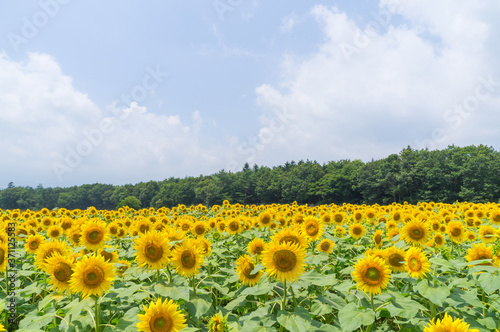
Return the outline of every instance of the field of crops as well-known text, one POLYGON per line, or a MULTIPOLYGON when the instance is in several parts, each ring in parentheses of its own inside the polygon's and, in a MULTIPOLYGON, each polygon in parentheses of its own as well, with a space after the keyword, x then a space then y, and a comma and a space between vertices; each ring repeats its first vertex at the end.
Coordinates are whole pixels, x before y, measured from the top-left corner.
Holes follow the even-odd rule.
POLYGON ((378 205, 324 205, 311 207, 294 204, 284 205, 247 206, 226 202, 221 206, 198 206, 135 210, 124 208, 117 211, 48 209, 38 211, 0 210, 0 330, 25 331, 241 331, 249 332, 298 331, 495 331, 500 325, 500 240, 500 205, 463 203, 450 204, 433 203, 378 205))

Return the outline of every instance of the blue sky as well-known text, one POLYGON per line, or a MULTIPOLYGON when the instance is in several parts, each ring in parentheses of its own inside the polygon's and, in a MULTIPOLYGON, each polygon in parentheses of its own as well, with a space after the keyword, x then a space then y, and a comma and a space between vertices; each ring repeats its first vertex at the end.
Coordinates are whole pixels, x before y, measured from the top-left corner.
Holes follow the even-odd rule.
POLYGON ((273 166, 292 160, 311 159, 322 163, 334 160, 383 158, 406 147, 440 149, 450 145, 487 144, 499 150, 500 69, 498 59, 500 4, 496 1, 410 1, 388 0, 347 2, 222 0, 169 2, 43 0, 30 2, 9 0, 0 3, 0 147, 3 157, 0 175, 0 189, 12 181, 20 186, 69 186, 95 182, 118 184, 215 173, 222 169, 238 172, 245 163, 273 166))

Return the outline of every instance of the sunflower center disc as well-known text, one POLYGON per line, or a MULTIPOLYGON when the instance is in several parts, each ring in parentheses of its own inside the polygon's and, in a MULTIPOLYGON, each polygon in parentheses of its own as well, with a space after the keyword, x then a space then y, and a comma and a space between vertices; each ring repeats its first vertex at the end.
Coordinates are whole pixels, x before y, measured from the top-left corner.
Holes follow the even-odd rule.
POLYGON ((37 249, 38 247, 38 243, 37 241, 33 241, 29 243, 29 247, 32 249, 37 249))
POLYGON ((257 277, 258 273, 258 272, 253 274, 251 273, 254 268, 254 265, 252 263, 248 263, 243 270, 244 275, 249 279, 255 279, 257 277))
POLYGON ((382 242, 382 238, 380 234, 377 234, 375 237, 375 243, 379 244, 380 243, 382 242))
POLYGON ((412 232, 414 239, 419 239, 423 236, 423 232, 419 229, 414 229, 412 232))
POLYGON ((204 233, 205 231, 204 227, 202 226, 197 226, 195 229, 195 233, 198 235, 200 235, 204 233))
POLYGON ((163 332, 170 331, 172 327, 172 323, 171 319, 169 315, 165 313, 159 313, 157 314, 151 318, 150 323, 150 327, 151 331, 156 332, 163 332))
POLYGON ((454 228, 452 232, 453 235, 458 237, 461 233, 461 230, 458 228, 454 228))
POLYGON ((3 264, 3 263, 5 259, 5 253, 4 249, 0 248, 0 265, 3 264))
POLYGON ((360 235, 362 231, 361 230, 359 227, 355 227, 353 230, 353 234, 358 235, 360 235))
POLYGON ((411 257, 408 263, 409 267, 412 271, 419 271, 421 268, 421 263, 417 258, 413 257, 411 257))
POLYGON ((63 263, 62 263, 55 269, 54 274, 56 278, 56 279, 62 282, 66 282, 69 280, 72 273, 72 271, 70 267, 67 264, 63 263))
POLYGON ((182 265, 186 268, 192 268, 194 267, 196 262, 195 259, 194 254, 190 251, 187 250, 182 253, 181 258, 182 265))
POLYGON ((379 269, 378 269, 374 267, 371 267, 367 269, 366 276, 369 280, 374 281, 378 281, 380 278, 380 273, 379 269))
POLYGON ((398 267, 404 264, 404 258, 402 255, 398 254, 393 254, 389 257, 389 261, 392 266, 398 267))
POLYGON ((103 237, 103 236, 102 232, 98 230, 94 230, 88 234, 88 238, 87 239, 91 244, 95 244, 100 242, 103 237))
POLYGON ((319 231, 319 230, 316 226, 311 224, 307 228, 307 233, 309 236, 313 236, 317 234, 319 231))
POLYGON ((146 256, 150 262, 155 262, 161 259, 163 255, 163 249, 160 247, 154 244, 148 244, 145 249, 146 256))
POLYGON ((237 231, 239 227, 239 226, 236 222, 232 222, 229 224, 229 228, 233 231, 237 231))
POLYGON ((104 280, 104 273, 100 267, 94 266, 90 268, 84 273, 84 282, 87 287, 91 288, 95 288, 99 286, 104 280))
POLYGON ((286 249, 282 249, 275 252, 273 256, 273 262, 277 270, 281 272, 287 272, 292 270, 295 268, 297 261, 295 254, 291 251, 286 249))
POLYGON ((54 237, 54 238, 59 236, 59 232, 57 230, 53 230, 55 231, 52 231, 51 236, 54 237))

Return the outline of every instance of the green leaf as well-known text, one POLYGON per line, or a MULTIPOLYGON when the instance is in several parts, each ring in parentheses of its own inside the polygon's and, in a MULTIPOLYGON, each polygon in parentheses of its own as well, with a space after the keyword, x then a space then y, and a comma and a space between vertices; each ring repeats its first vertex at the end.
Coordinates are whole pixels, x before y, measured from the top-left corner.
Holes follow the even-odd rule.
POLYGON ((278 312, 277 319, 278 323, 284 327, 291 332, 299 332, 308 331, 311 327, 311 317, 309 312, 305 308, 301 307, 296 307, 294 312, 289 312, 282 310, 278 312))
POLYGON ((361 326, 371 325, 375 320, 375 314, 373 310, 363 307, 359 307, 354 303, 350 303, 343 308, 343 309, 339 311, 338 317, 343 331, 348 332, 353 331, 357 329, 361 326))
POLYGON ((442 306, 443 301, 451 294, 447 286, 441 285, 434 287, 429 286, 425 280, 421 280, 417 285, 417 290, 424 298, 428 299, 433 303, 439 306, 442 306))
POLYGON ((384 307, 389 311, 391 315, 403 318, 408 319, 414 318, 417 314, 419 310, 427 311, 427 308, 423 306, 419 303, 409 298, 404 297, 400 293, 396 292, 388 292, 391 296, 391 303, 384 307))
POLYGON ((240 294, 240 296, 253 295, 257 296, 260 295, 266 295, 270 292, 271 292, 273 288, 273 284, 269 282, 269 280, 265 278, 261 278, 261 279, 258 284, 252 287, 248 287, 243 290, 240 294))
POLYGON ((323 275, 314 270, 310 270, 301 276, 299 280, 298 284, 305 288, 306 288, 310 285, 323 286, 332 286, 338 283, 338 282, 334 275, 323 275))
POLYGON ((190 290, 188 287, 178 286, 164 286, 160 284, 156 284, 154 287, 155 292, 161 296, 176 300, 183 299, 187 301, 190 297, 190 290))
POLYGON ((238 307, 243 306, 247 303, 246 298, 245 296, 240 296, 227 303, 226 307, 224 308, 230 311, 231 311, 238 307))
POLYGON ((500 289, 500 276, 496 276, 488 273, 484 273, 480 275, 479 275, 478 279, 479 283, 484 291, 488 294, 490 294, 494 292, 499 289, 500 289))
POLYGON ((240 317, 240 322, 243 326, 243 331, 251 330, 252 328, 263 327, 269 327, 276 323, 276 317, 269 314, 269 307, 261 307, 256 310, 252 312, 247 315, 240 317))
POLYGON ((197 318, 198 319, 202 317, 211 307, 211 303, 201 298, 195 298, 186 303, 186 306, 191 316, 193 316, 197 318))
POLYGON ((446 272, 455 271, 456 269, 454 265, 448 261, 442 258, 432 258, 428 261, 432 264, 434 264, 442 267, 443 272, 446 272))
POLYGON ((70 316, 75 317, 80 316, 81 311, 85 309, 85 308, 89 308, 93 306, 94 302, 91 298, 87 298, 81 301, 77 298, 64 307, 63 310, 65 313, 65 317, 69 317, 70 316))

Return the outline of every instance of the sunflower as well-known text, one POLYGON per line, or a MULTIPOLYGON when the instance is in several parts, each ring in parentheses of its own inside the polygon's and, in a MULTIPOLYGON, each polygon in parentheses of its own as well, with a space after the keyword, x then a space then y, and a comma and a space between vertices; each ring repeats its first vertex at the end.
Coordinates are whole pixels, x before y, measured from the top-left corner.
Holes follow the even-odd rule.
POLYGON ((433 241, 433 245, 436 247, 440 247, 444 245, 445 241, 445 236, 440 233, 435 233, 432 240, 433 241))
POLYGON ((274 277, 282 282, 289 281, 298 280, 298 277, 304 273, 304 268, 305 264, 304 259, 306 254, 305 249, 301 248, 298 244, 287 242, 280 244, 275 242, 271 242, 267 246, 263 253, 263 257, 262 261, 264 266, 266 267, 266 271, 269 275, 274 277))
POLYGON ((240 233, 242 230, 242 223, 240 218, 230 218, 228 222, 227 229, 228 233, 233 235, 236 234, 240 233))
POLYGON ((110 263, 106 263, 104 257, 95 254, 91 256, 84 256, 75 263, 72 276, 69 282, 70 284, 70 290, 74 292, 81 292, 83 297, 86 298, 92 295, 100 296, 105 292, 111 288, 115 275, 114 266, 110 263))
POLYGON ((147 270, 159 270, 165 267, 168 262, 168 256, 170 252, 169 238, 157 232, 147 232, 135 240, 134 248, 136 249, 136 259, 139 266, 143 266, 147 265, 147 270))
POLYGON ((367 250, 366 250, 364 254, 364 256, 372 256, 377 257, 385 261, 385 251, 382 249, 375 248, 371 248, 367 250))
POLYGON ((218 313, 211 317, 209 324, 209 332, 227 332, 229 331, 229 327, 227 324, 227 319, 228 315, 224 316, 223 317, 220 311, 219 313, 218 313))
POLYGON ((317 250, 321 252, 325 252, 325 253, 329 254, 332 252, 335 245, 334 242, 328 239, 323 239, 317 246, 317 250))
POLYGON ((125 260, 119 260, 119 261, 115 263, 116 270, 119 276, 123 276, 123 275, 126 271, 131 265, 130 262, 129 262, 125 260))
POLYGON ((8 262, 8 247, 7 243, 0 243, 0 272, 4 272, 7 268, 8 262))
POLYGON ((259 238, 254 238, 253 240, 248 243, 247 250, 251 255, 256 255, 260 256, 264 250, 266 245, 266 244, 263 239, 259 238))
POLYGON ((450 238, 450 239, 456 243, 461 243, 464 241, 465 237, 466 230, 462 222, 456 221, 452 221, 448 223, 447 227, 447 231, 450 238))
POLYGON ((489 219, 492 224, 499 225, 500 223, 500 209, 496 209, 490 213, 489 219))
POLYGON ((427 327, 424 327, 424 332, 443 332, 447 331, 462 332, 480 332, 476 329, 469 329, 470 325, 458 318, 454 320, 446 312, 442 320, 438 319, 432 319, 427 327))
POLYGON ((482 241, 486 243, 491 243, 496 241, 497 237, 496 233, 496 229, 493 226, 489 225, 484 225, 479 228, 479 236, 482 241))
POLYGON ((116 263, 118 260, 119 259, 118 254, 116 250, 116 248, 108 246, 102 248, 97 251, 97 254, 104 257, 106 262, 111 263, 116 263))
POLYGON ((118 233, 120 227, 117 221, 113 221, 107 225, 108 233, 113 237, 117 237, 118 233))
POLYGON ((355 223, 351 225, 349 229, 349 233, 353 239, 357 240, 364 236, 364 235, 366 232, 366 228, 360 223, 355 223))
POLYGON ((391 247, 385 250, 385 254, 386 264, 390 267, 393 272, 404 272, 405 270, 405 256, 406 254, 404 250, 400 248, 395 247, 391 247))
POLYGON ((260 213, 258 218, 259 224, 259 225, 264 227, 268 227, 272 224, 273 220, 272 215, 271 213, 267 211, 264 211, 260 213))
POLYGON ((35 254, 40 245, 45 241, 45 239, 42 235, 38 234, 34 235, 30 235, 26 241, 24 247, 26 251, 32 254, 35 254))
MULTIPOLYGON (((483 243, 478 243, 480 244, 473 244, 471 248, 467 251, 467 256, 466 254, 465 259, 469 262, 475 261, 476 260, 489 259, 493 259, 493 247, 491 246, 487 246, 483 243)), ((494 265, 491 263, 482 263, 484 264, 479 264, 482 265, 494 265)))
POLYGON ((343 237, 346 232, 346 230, 341 226, 339 225, 338 224, 334 230, 334 233, 336 237, 341 238, 343 237))
POLYGON ((383 236, 384 232, 381 230, 377 230, 373 236, 373 241, 376 247, 378 248, 382 247, 383 243, 383 236))
POLYGON ((426 273, 430 271, 430 263, 425 253, 419 248, 415 247, 411 247, 406 253, 406 268, 410 276, 417 279, 421 277, 425 277, 426 273))
POLYGON ((202 263, 204 258, 201 252, 201 248, 197 246, 194 242, 188 240, 184 240, 180 245, 176 247, 172 253, 171 261, 175 268, 177 272, 181 275, 185 277, 190 277, 196 275, 202 263))
POLYGON ((70 287, 69 281, 73 273, 72 267, 74 263, 75 259, 73 257, 66 255, 66 256, 56 253, 47 259, 47 273, 51 276, 50 283, 53 285, 52 288, 53 289, 57 288, 61 293, 65 290, 69 291, 70 287))
POLYGON ((407 243, 416 246, 420 246, 426 243, 430 235, 430 228, 428 223, 418 219, 414 219, 403 226, 400 232, 401 238, 407 243))
POLYGON ((353 278, 357 283, 357 288, 366 293, 371 295, 380 294, 382 289, 386 289, 391 275, 391 270, 381 258, 372 256, 366 256, 358 261, 354 266, 354 271, 352 272, 353 278))
POLYGON ((140 321, 136 326, 138 331, 153 332, 176 332, 185 328, 186 326, 186 320, 179 309, 177 304, 170 300, 167 303, 167 298, 163 302, 161 298, 158 298, 156 303, 151 303, 149 307, 143 306, 146 314, 139 314, 138 317, 140 321))
POLYGON ((75 247, 81 246, 80 245, 81 232, 79 226, 76 226, 67 231, 66 236, 70 243, 75 247))
POLYGON ((63 233, 64 230, 59 225, 55 225, 55 224, 47 228, 47 236, 52 239, 56 239, 60 237, 63 233))
POLYGON ((262 270, 255 273, 251 273, 255 267, 249 255, 245 255, 238 258, 236 262, 236 271, 238 275, 239 279, 243 285, 253 286, 258 283, 260 279, 263 274, 262 270))
POLYGON ((211 247, 212 243, 207 239, 204 237, 200 237, 195 239, 194 238, 194 242, 201 250, 201 254, 205 256, 209 256, 211 253, 212 252, 211 247))
POLYGON ((288 228, 282 229, 275 233, 271 238, 272 241, 281 244, 289 242, 296 244, 301 248, 306 248, 308 244, 308 240, 300 231, 300 225, 292 226, 288 228))
POLYGON ((104 247, 106 241, 109 240, 107 227, 105 223, 97 219, 93 219, 88 221, 81 226, 81 232, 80 243, 85 246, 88 250, 92 250, 94 251, 103 247, 104 247))
POLYGON ((6 331, 3 325, 1 323, 0 325, 0 332, 2 331, 6 331))
POLYGON ((35 263, 37 267, 46 272, 48 271, 47 261, 53 254, 58 253, 64 256, 68 254, 68 250, 66 242, 58 240, 53 241, 47 241, 40 244, 37 250, 35 259, 35 263))
POLYGON ((323 234, 324 230, 323 229, 323 224, 321 220, 313 217, 305 217, 302 226, 302 230, 306 237, 311 241, 315 241, 319 239, 323 234))
POLYGON ((194 223, 191 230, 196 237, 204 237, 204 236, 208 231, 208 227, 206 222, 201 220, 199 220, 194 223))
POLYGON ((336 225, 341 225, 344 221, 344 213, 340 212, 337 212, 333 214, 333 220, 336 225))

